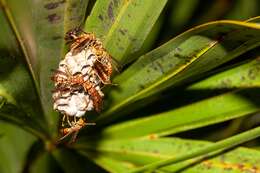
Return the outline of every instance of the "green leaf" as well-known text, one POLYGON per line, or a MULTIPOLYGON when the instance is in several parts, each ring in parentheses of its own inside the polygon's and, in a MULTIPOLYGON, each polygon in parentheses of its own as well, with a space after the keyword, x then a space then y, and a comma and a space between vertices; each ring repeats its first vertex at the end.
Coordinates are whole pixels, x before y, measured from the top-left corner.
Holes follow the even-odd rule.
POLYGON ((101 172, 101 168, 99 168, 84 157, 79 154, 75 151, 69 149, 63 148, 59 149, 57 149, 52 152, 52 154, 55 159, 59 164, 64 171, 66 173, 70 173, 74 172, 79 173, 85 173, 87 169, 88 170, 91 170, 91 172, 101 172))
POLYGON ((93 152, 97 157, 88 157, 94 160, 100 157, 104 156, 119 160, 132 162, 137 165, 142 165, 163 159, 166 159, 172 157, 176 157, 187 153, 187 150, 191 152, 196 150, 209 144, 208 142, 192 140, 186 140, 178 138, 152 138, 148 139, 148 138, 123 139, 119 138, 116 140, 102 140, 104 139, 98 141, 90 140, 87 138, 82 137, 74 146, 77 150, 87 152, 93 152))
POLYGON ((259 15, 259 11, 258 6, 260 5, 259 1, 255 0, 251 0, 250 2, 245 0, 237 0, 236 3, 233 4, 233 8, 228 10, 228 14, 224 17, 228 19, 240 20, 244 20, 249 18, 252 17, 259 15))
POLYGON ((1 100, 0 115, 0 119, 8 121, 20 126, 26 130, 42 138, 47 138, 48 133, 44 126, 46 126, 46 121, 43 117, 38 98, 36 92, 34 88, 33 82, 28 71, 23 63, 22 56, 14 36, 4 16, 3 11, 0 11, 0 19, 1 23, 0 32, 0 70, 0 96, 1 100))
POLYGON ((259 164, 260 158, 259 160, 260 154, 257 150, 248 149, 244 148, 239 148, 237 149, 236 149, 216 157, 212 159, 206 160, 185 170, 181 171, 184 173, 189 173, 198 172, 202 173, 215 172, 219 172, 242 173, 246 173, 251 171, 255 171, 256 172, 260 170, 259 164))
POLYGON ((18 126, 29 132, 34 135, 42 139, 48 140, 50 138, 47 130, 46 127, 42 126, 39 122, 26 114, 23 110, 18 108, 14 105, 2 100, 1 104, 2 104, 0 112, 0 119, 8 122, 18 126))
POLYGON ((113 81, 119 85, 108 94, 107 98, 110 99, 109 109, 102 114, 98 120, 108 122, 121 115, 117 112, 124 109, 126 106, 151 95, 159 92, 168 87, 176 85, 185 82, 190 81, 202 76, 206 72, 223 63, 234 58, 250 49, 251 49, 260 45, 259 28, 259 24, 234 21, 216 21, 196 27, 182 34, 160 47, 143 56, 120 75, 113 81))
MULTIPOLYGON (((142 139, 123 140, 105 140, 98 143, 98 147, 89 141, 81 141, 76 146, 79 150, 98 164, 111 172, 120 172, 112 168, 121 168, 123 162, 133 166, 126 169, 133 170, 134 167, 144 165, 169 158, 178 158, 206 147, 209 147, 212 143, 204 141, 191 140, 176 138, 168 138, 142 139), (113 165, 106 164, 111 161, 113 165)), ((192 159, 161 168, 162 172, 177 172, 179 171, 184 172, 188 171, 200 172, 204 170, 207 171, 225 171, 228 166, 230 172, 235 172, 239 170, 238 165, 244 165, 243 171, 247 171, 257 166, 260 158, 260 153, 255 150, 243 148, 238 148, 216 156, 206 158, 201 162, 201 158, 192 159)))
POLYGON ((57 67, 60 60, 64 55, 64 42, 63 38, 65 32, 73 27, 79 26, 83 21, 88 1, 80 1, 74 0, 58 1, 54 0, 44 1, 37 1, 23 0, 19 1, 13 0, 0 0, 1 3, 19 43, 27 62, 35 82, 36 87, 41 100, 41 104, 43 108, 45 116, 48 122, 48 129, 52 132, 56 132, 58 116, 53 110, 52 106, 51 91, 53 87, 52 81, 50 79, 51 73, 51 69, 55 69, 57 67))
POLYGON ((194 1, 186 0, 175 0, 173 4, 172 2, 172 7, 170 19, 171 19, 170 21, 173 29, 179 29, 185 26, 190 20, 194 12, 199 4, 199 0, 192 0, 194 1))
POLYGON ((93 160, 97 165, 99 165, 109 172, 114 173, 120 173, 130 171, 128 170, 136 168, 138 167, 134 164, 130 162, 114 159, 110 157, 107 157, 103 155, 98 155, 97 157, 96 153, 92 152, 88 152, 82 151, 80 153, 88 158, 93 160))
POLYGON ((50 153, 46 152, 44 152, 38 157, 30 167, 29 172, 32 173, 53 173, 62 172, 62 170, 58 163, 57 162, 50 153))
POLYGON ((216 150, 218 153, 231 148, 238 145, 251 140, 259 137, 260 135, 260 126, 255 128, 247 131, 217 142, 213 144, 203 148, 196 150, 198 151, 190 152, 188 153, 175 158, 176 157, 171 157, 171 158, 149 164, 130 172, 136 173, 139 172, 143 172, 147 170, 154 170, 172 164, 177 163, 193 158, 200 156, 204 158, 216 153, 216 150))
POLYGON ((105 128, 102 132, 102 137, 112 139, 121 138, 127 138, 140 137, 149 135, 154 136, 163 136, 173 134, 200 127, 225 121, 239 117, 243 116, 259 111, 260 105, 260 101, 256 98, 260 97, 259 93, 259 89, 254 89, 253 88, 249 89, 239 90, 235 92, 231 92, 217 96, 207 99, 176 109, 166 112, 161 113, 157 115, 152 115, 148 117, 128 121, 121 123, 105 128))
POLYGON ((153 26, 151 30, 145 39, 143 43, 143 44, 138 51, 128 56, 127 60, 133 60, 137 58, 151 50, 153 45, 154 45, 162 27, 165 16, 161 15, 160 16, 156 22, 153 26))
POLYGON ((255 59, 250 61, 245 62, 242 64, 238 65, 234 65, 228 68, 231 68, 229 69, 211 76, 188 87, 187 90, 208 90, 227 89, 242 88, 259 87, 260 85, 260 67, 259 56, 255 59))
POLYGON ((43 141, 39 139, 37 140, 30 146, 29 151, 27 151, 26 158, 24 160, 24 164, 22 173, 23 172, 31 172, 29 171, 34 164, 37 160, 38 159, 45 153, 46 145, 44 145, 43 141))
POLYGON ((92 32, 96 34, 103 42, 105 46, 112 56, 123 64, 130 61, 137 57, 132 57, 132 59, 128 59, 128 55, 134 53, 140 49, 143 44, 145 39, 153 27, 167 1, 167 0, 156 1, 146 0, 109 0, 105 1, 101 0, 98 0, 95 5, 91 13, 86 22, 85 27, 88 32, 92 32))
POLYGON ((0 172, 3 173, 15 173, 22 172, 26 155, 31 145, 35 140, 34 136, 26 132, 21 129, 6 123, 0 122, 0 152, 0 172))

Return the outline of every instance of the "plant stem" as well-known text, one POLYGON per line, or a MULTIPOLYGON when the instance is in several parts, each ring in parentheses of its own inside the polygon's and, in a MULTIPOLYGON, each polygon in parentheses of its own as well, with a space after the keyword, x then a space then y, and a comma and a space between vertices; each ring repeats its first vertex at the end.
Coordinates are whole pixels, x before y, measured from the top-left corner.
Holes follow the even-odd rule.
POLYGON ((256 138, 260 136, 260 127, 257 127, 255 128, 231 137, 220 141, 207 147, 201 149, 181 156, 168 159, 149 164, 135 170, 128 172, 134 173, 138 173, 146 171, 150 171, 172 164, 190 159, 196 157, 203 155, 206 156, 212 152, 217 151, 219 152, 227 149, 231 148, 240 144, 256 138))

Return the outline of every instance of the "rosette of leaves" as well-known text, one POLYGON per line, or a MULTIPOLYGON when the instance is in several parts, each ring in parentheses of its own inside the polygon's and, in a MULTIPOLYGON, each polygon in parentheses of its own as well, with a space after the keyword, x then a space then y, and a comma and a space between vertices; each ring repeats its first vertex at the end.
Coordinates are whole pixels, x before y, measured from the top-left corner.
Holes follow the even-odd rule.
POLYGON ((253 17, 258 15, 259 2, 255 0, 249 1, 241 0, 234 2, 217 0, 210 2, 179 0, 172 1, 130 0, 99 0, 95 1, 81 0, 20 0, 1 0, 0 23, 0 154, 0 173, 39 172, 110 172, 114 173, 141 172, 260 172, 259 164, 260 160, 259 143, 257 139, 260 135, 259 119, 260 101, 260 74, 259 52, 260 38, 260 17, 253 17), (63 38, 66 31, 80 25, 86 31, 95 33, 102 41, 108 51, 123 68, 119 73, 114 72, 113 83, 118 85, 105 87, 104 109, 100 114, 88 113, 84 116, 98 124, 94 127, 87 127, 81 131, 75 143, 58 142, 59 137, 59 114, 52 109, 51 91, 54 85, 50 79, 51 69, 55 69, 68 50, 63 38))

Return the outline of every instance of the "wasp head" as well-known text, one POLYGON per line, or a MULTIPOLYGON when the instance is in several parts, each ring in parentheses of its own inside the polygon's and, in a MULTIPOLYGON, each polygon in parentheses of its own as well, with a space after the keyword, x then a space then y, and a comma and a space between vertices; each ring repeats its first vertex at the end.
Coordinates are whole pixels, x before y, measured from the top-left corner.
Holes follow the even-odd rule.
POLYGON ((65 36, 65 40, 68 42, 70 42, 77 38, 83 31, 82 30, 80 27, 75 27, 77 28, 72 29, 67 32, 66 32, 65 36))

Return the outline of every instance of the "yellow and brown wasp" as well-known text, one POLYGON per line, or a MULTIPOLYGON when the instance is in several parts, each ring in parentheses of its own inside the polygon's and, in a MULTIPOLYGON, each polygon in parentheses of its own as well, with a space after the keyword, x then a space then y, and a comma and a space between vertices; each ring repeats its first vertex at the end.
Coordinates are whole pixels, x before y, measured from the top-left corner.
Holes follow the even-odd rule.
MULTIPOLYGON (((67 73, 57 70, 55 70, 55 72, 51 79, 56 83, 57 83, 57 86, 53 92, 67 90, 73 91, 77 90, 81 90, 79 89, 82 88, 84 89, 86 93, 88 93, 93 101, 94 107, 97 112, 99 112, 101 111, 102 101, 102 95, 99 94, 101 93, 97 91, 96 86, 98 84, 95 84, 91 82, 88 80, 84 80, 84 75, 83 75, 80 73, 73 75, 70 73, 69 72, 67 73)), ((87 74, 90 75, 92 74, 87 74)))
POLYGON ((91 49, 94 54, 95 54, 96 58, 96 60, 94 64, 94 69, 96 74, 99 78, 103 84, 111 84, 110 78, 112 74, 113 70, 113 65, 111 64, 117 64, 113 58, 111 57, 103 46, 101 41, 95 37, 96 36, 92 33, 85 32, 79 28, 76 28, 71 30, 66 33, 65 39, 70 46, 70 50, 72 54, 76 54, 80 52, 85 49, 91 49))
POLYGON ((90 123, 84 122, 86 121, 82 118, 80 118, 76 121, 73 121, 69 128, 62 128, 60 131, 62 135, 62 137, 58 140, 61 141, 73 133, 75 133, 72 136, 70 143, 71 141, 71 143, 75 142, 77 136, 79 132, 84 126, 89 125, 97 125, 94 123, 90 123))

